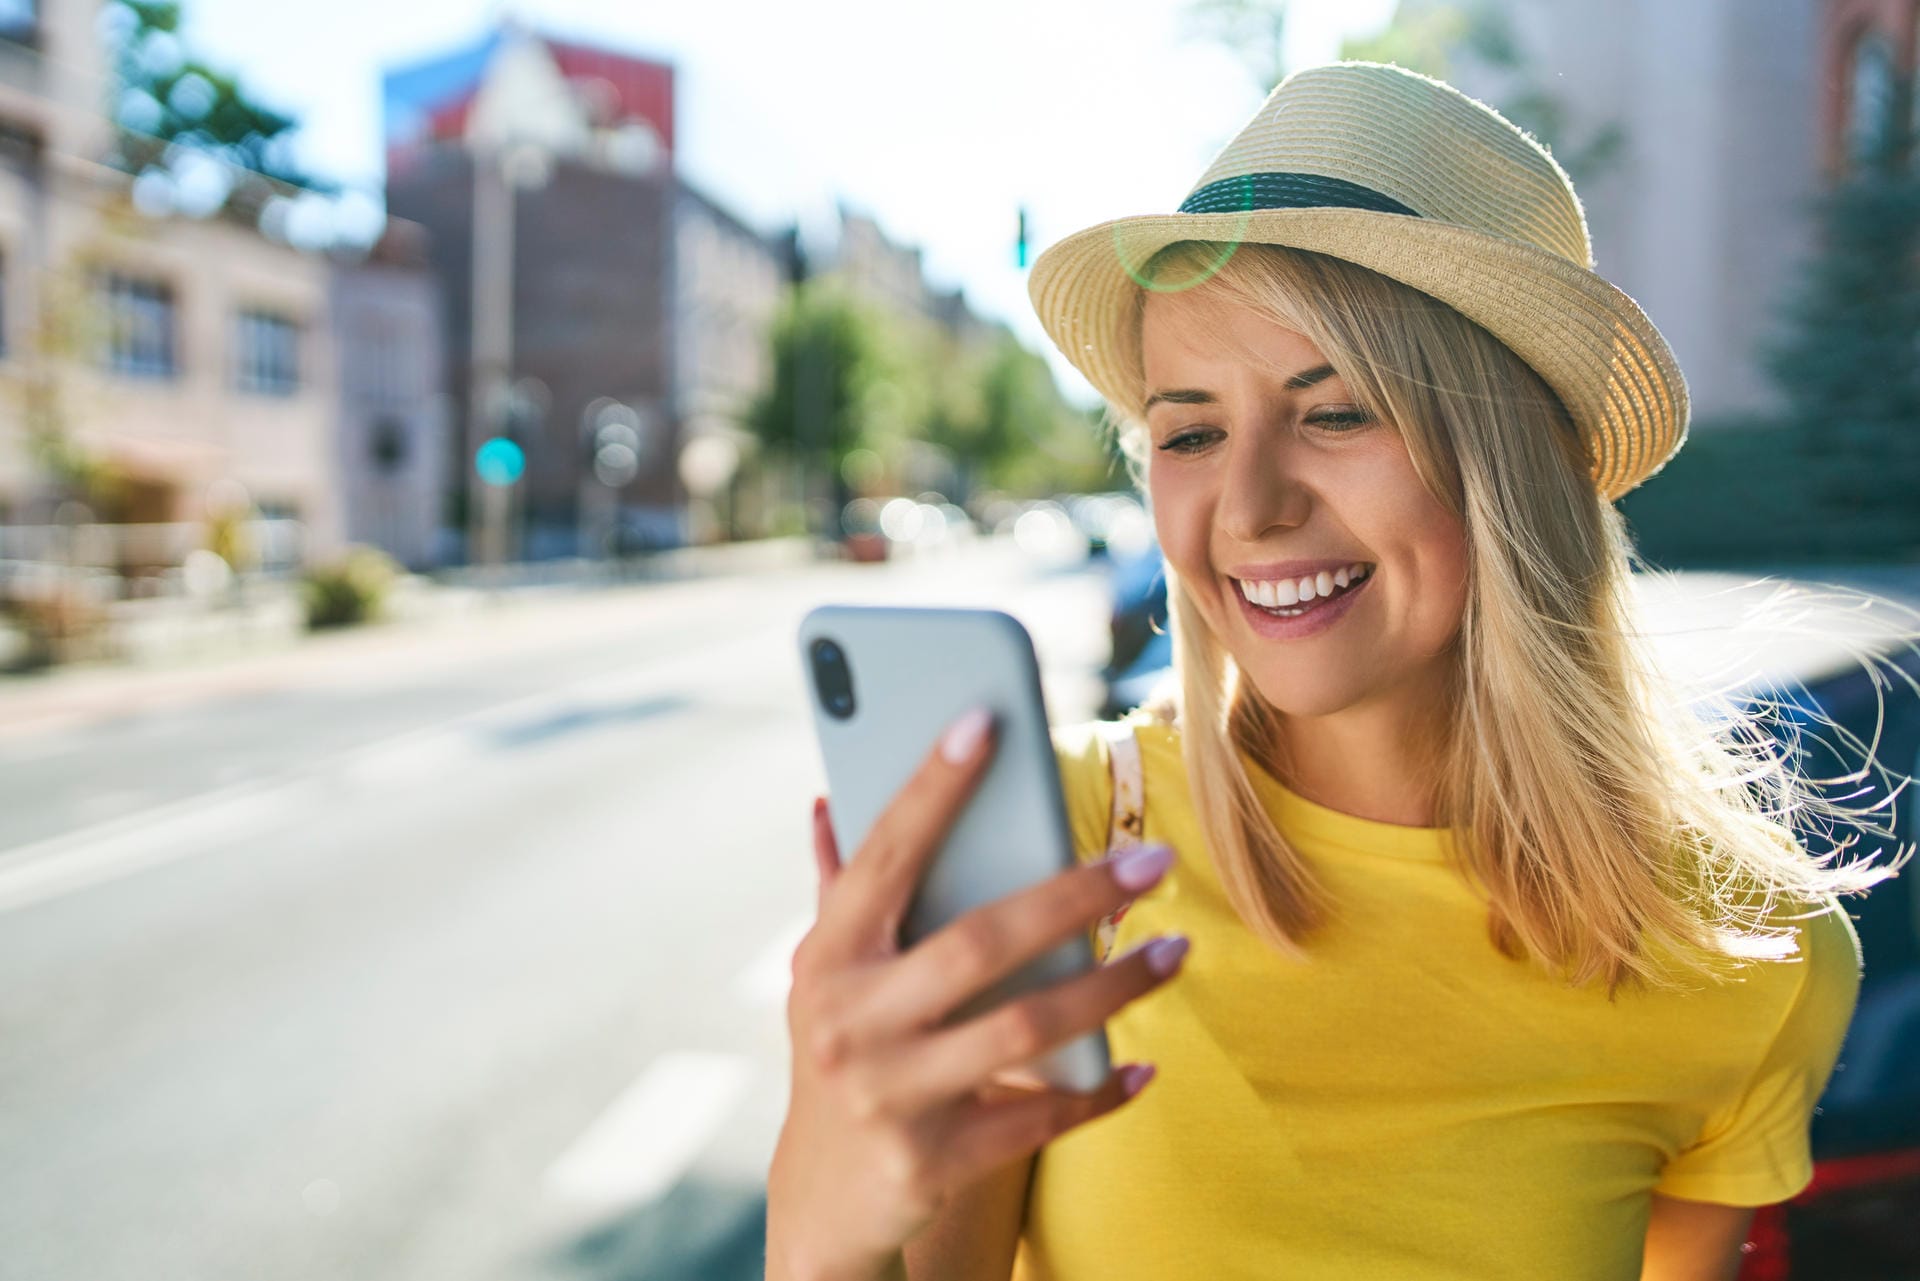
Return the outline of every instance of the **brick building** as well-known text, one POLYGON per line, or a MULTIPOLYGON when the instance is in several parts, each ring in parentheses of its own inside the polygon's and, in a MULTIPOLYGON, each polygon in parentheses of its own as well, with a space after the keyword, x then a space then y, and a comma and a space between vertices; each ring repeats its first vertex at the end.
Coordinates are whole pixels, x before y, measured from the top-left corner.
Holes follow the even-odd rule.
POLYGON ((738 437, 738 419, 767 373, 767 327, 787 278, 780 246, 692 187, 675 169, 672 66, 660 61, 561 41, 510 23, 468 47, 387 75, 388 208, 429 228, 443 295, 453 432, 449 516, 482 554, 488 501, 499 501, 508 541, 499 554, 538 558, 678 543, 690 535, 680 453, 694 435, 738 437), (479 486, 473 461, 480 443, 506 431, 524 452, 525 475, 503 494, 479 486))

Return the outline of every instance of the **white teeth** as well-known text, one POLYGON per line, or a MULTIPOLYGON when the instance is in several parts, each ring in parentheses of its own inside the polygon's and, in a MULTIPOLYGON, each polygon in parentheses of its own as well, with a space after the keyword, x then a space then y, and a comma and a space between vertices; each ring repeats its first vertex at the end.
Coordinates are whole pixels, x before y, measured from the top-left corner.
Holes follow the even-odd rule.
POLYGON ((1324 571, 1295 580, 1240 580, 1241 591, 1249 602, 1268 608, 1285 608, 1317 599, 1325 598, 1366 578, 1370 572, 1370 566, 1361 563, 1339 568, 1331 573, 1324 571))

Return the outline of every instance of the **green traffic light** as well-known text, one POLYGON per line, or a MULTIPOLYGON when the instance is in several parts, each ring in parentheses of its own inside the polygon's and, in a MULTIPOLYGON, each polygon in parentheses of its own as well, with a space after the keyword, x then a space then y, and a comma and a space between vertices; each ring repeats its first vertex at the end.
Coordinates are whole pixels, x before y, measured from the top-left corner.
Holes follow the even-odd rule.
POLYGON ((475 464, 477 474, 483 483, 493 486, 506 486, 515 483, 524 472, 525 460, 524 452, 512 441, 503 437, 494 437, 483 443, 476 452, 475 464))

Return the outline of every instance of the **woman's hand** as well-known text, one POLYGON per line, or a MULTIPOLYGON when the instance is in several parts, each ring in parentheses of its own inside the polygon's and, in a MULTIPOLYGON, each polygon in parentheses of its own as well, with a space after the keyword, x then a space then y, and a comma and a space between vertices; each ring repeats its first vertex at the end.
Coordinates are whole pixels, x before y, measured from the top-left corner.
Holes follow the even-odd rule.
POLYGON ((792 1052, 792 1095, 768 1179, 769 1276, 871 1278, 889 1275, 903 1246, 937 1216, 949 1194, 1009 1161, 1029 1156, 1056 1136, 1119 1107, 1152 1073, 1144 1064, 1116 1070, 1098 1089, 1084 1093, 1050 1087, 1020 1065, 1103 1024, 1116 1010, 1157 987, 1177 968, 1184 946, 1165 948, 1166 975, 1149 968, 1148 945, 1072 979, 1008 1002, 964 1023, 941 1026, 949 1012, 1152 886, 1172 859, 1165 847, 1130 851, 1131 878, 1120 860, 1080 866, 975 909, 903 952, 897 935, 917 885, 991 756, 992 725, 984 711, 957 720, 884 812, 850 863, 842 868, 823 801, 815 803, 814 836, 820 879, 818 919, 795 951, 788 1015, 792 1052))

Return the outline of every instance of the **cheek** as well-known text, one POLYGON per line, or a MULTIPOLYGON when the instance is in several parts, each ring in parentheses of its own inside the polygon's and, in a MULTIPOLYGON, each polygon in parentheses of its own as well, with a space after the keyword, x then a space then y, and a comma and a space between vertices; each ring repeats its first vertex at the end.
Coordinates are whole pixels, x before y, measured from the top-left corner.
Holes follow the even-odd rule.
POLYGON ((1422 541, 1418 554, 1418 576, 1431 590, 1422 592, 1419 610, 1422 631, 1430 634, 1435 642, 1443 645, 1451 641, 1458 629, 1466 602, 1469 558, 1463 531, 1449 515, 1436 524, 1422 541))
POLYGON ((1166 561, 1176 571, 1189 578, 1207 573, 1210 539, 1211 501, 1192 476, 1172 467, 1155 467, 1149 464, 1148 490, 1156 534, 1166 561))

